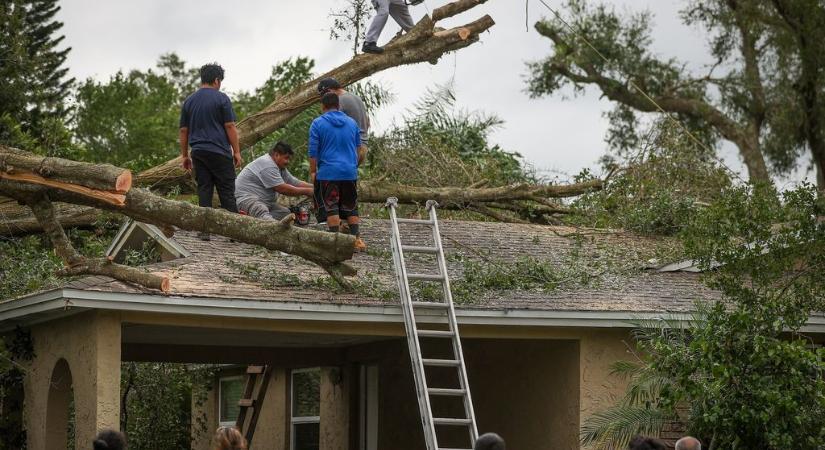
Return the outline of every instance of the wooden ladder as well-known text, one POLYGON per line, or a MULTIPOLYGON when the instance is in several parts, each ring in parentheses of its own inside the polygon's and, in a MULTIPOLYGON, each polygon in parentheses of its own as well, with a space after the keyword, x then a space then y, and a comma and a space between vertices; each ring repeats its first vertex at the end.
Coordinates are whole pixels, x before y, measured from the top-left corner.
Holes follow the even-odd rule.
POLYGON ((246 438, 248 445, 251 445, 261 408, 263 404, 270 379, 272 370, 269 365, 249 365, 246 371, 247 376, 243 396, 238 402, 239 408, 239 413, 236 422, 236 426, 246 438), (247 422, 247 416, 251 408, 252 412, 247 422))

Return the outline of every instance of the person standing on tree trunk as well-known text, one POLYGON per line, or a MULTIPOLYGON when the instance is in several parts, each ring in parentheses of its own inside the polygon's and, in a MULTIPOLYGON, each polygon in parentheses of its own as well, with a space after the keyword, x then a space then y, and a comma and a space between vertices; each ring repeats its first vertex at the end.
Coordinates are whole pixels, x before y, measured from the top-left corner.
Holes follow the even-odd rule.
MULTIPOLYGON (((224 69, 216 63, 203 65, 200 70, 201 87, 184 101, 181 112, 180 123, 180 145, 183 169, 194 172, 198 187, 199 207, 212 207, 213 190, 217 189, 221 207, 231 212, 238 212, 234 194, 235 186, 235 168, 240 168, 242 163, 235 115, 229 96, 219 91, 224 77, 224 69), (191 159, 189 150, 191 146, 191 159)), ((199 233, 200 239, 210 240, 209 233, 199 233)))
POLYGON ((395 21, 400 25, 405 33, 414 27, 414 23, 409 11, 409 8, 405 0, 372 0, 372 4, 376 10, 376 15, 373 19, 367 32, 362 50, 365 53, 371 53, 378 54, 383 53, 384 49, 378 46, 377 42, 385 26, 389 16, 392 16, 395 21))
POLYGON ((355 121, 339 110, 340 102, 338 95, 329 91, 321 99, 322 115, 314 120, 310 128, 309 139, 310 176, 313 184, 318 181, 319 194, 327 213, 327 225, 330 232, 338 232, 341 219, 345 219, 349 226, 349 233, 356 237, 355 247, 357 252, 365 250, 366 246, 360 238, 359 226, 360 222, 357 209, 357 182, 358 176, 357 149, 360 145, 360 131, 355 121))
MULTIPOLYGON (((321 97, 330 91, 339 96, 340 111, 354 120, 360 129, 360 133, 361 145, 357 148, 358 162, 359 167, 363 162, 367 153, 368 133, 370 126, 370 122, 364 102, 360 97, 345 90, 337 80, 333 78, 326 78, 320 81, 317 89, 321 97)), ((319 223, 326 222, 326 214, 323 204, 323 199, 316 195, 314 199, 316 207, 316 216, 319 223)), ((315 190, 316 194, 321 193, 316 181, 315 190)))

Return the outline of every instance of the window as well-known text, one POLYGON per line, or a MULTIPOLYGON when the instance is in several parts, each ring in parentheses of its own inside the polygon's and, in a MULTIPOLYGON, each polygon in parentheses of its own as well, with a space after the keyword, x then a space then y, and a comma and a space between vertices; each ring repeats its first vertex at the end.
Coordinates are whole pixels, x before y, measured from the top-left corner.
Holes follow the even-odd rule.
POLYGON ((378 365, 362 365, 360 369, 359 384, 360 382, 359 421, 359 446, 360 450, 377 450, 378 432, 378 365))
POLYGON ((320 368, 293 370, 291 380, 291 450, 319 450, 320 422, 320 368))
POLYGON ((244 387, 243 376, 233 376, 231 377, 224 377, 219 379, 219 419, 220 425, 234 425, 239 414, 239 408, 238 403, 243 393, 244 387))

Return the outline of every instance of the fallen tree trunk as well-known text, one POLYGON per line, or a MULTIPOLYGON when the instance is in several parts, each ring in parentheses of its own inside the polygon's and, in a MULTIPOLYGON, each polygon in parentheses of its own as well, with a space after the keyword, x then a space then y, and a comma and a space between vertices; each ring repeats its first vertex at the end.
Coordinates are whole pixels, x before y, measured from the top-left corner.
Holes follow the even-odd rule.
POLYGON ((540 185, 522 184, 509 186, 486 188, 443 187, 427 187, 400 185, 383 181, 375 182, 366 181, 359 183, 358 191, 359 201, 378 203, 382 203, 390 196, 398 198, 399 203, 424 203, 428 200, 435 200, 440 203, 465 204, 477 204, 485 202, 498 202, 520 200, 534 200, 538 198, 563 198, 576 196, 601 189, 603 184, 601 180, 592 180, 569 185, 540 185))
POLYGON ((130 171, 107 164, 94 164, 37 155, 0 144, 0 177, 16 181, 66 189, 77 189, 86 188, 85 192, 103 191, 115 194, 124 194, 129 191, 132 185, 132 175, 130 171))
MULTIPOLYGON (((104 261, 81 260, 67 242, 51 201, 69 203, 118 212, 143 222, 155 224, 165 228, 172 226, 187 230, 218 234, 243 242, 296 255, 320 265, 339 281, 345 284, 342 276, 355 274, 355 270, 342 262, 352 258, 355 240, 353 236, 336 233, 329 233, 292 227, 289 222, 266 221, 211 208, 200 208, 189 203, 170 200, 156 195, 145 189, 132 189, 124 195, 123 205, 115 205, 92 194, 58 186, 45 186, 0 178, 0 193, 28 205, 32 210, 43 230, 51 237, 57 251, 69 267, 68 273, 97 273, 115 277, 124 281, 150 283, 152 288, 158 288, 154 279, 136 275, 131 271, 104 261)), ((66 165, 66 160, 54 158, 58 165, 66 165)))
MULTIPOLYGON (((480 34, 495 25, 493 19, 488 15, 465 25, 447 30, 439 30, 434 26, 437 21, 459 14, 488 0, 460 0, 437 9, 434 13, 435 21, 426 16, 407 33, 390 41, 384 48, 384 53, 379 55, 369 54, 356 55, 353 59, 284 95, 259 112, 251 115, 239 122, 237 126, 242 149, 253 145, 266 137, 303 111, 320 100, 316 85, 322 78, 333 77, 344 85, 349 85, 386 69, 410 64, 435 61, 448 52, 466 47, 478 41, 480 34)), ((179 157, 138 174, 135 181, 139 186, 166 189, 175 186, 191 185, 191 176, 182 169, 179 157)))

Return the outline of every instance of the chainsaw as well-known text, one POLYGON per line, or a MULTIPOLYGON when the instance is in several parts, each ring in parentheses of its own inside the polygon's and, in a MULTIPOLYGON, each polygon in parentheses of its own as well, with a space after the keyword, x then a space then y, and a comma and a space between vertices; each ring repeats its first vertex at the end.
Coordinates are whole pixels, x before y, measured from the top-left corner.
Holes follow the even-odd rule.
POLYGON ((311 205, 309 200, 305 200, 289 208, 291 213, 294 215, 294 226, 305 227, 309 224, 309 222, 311 205))

